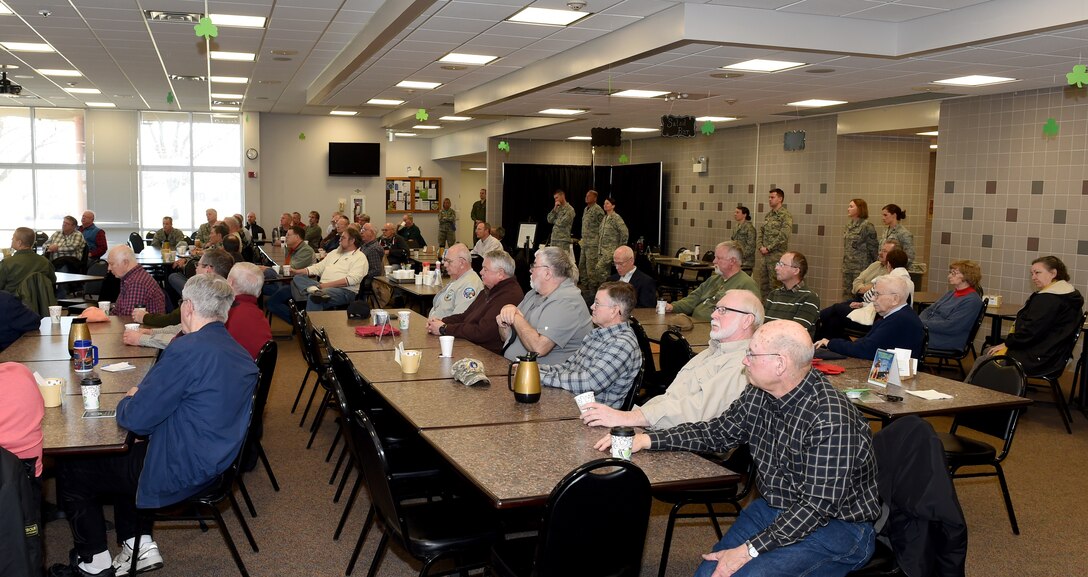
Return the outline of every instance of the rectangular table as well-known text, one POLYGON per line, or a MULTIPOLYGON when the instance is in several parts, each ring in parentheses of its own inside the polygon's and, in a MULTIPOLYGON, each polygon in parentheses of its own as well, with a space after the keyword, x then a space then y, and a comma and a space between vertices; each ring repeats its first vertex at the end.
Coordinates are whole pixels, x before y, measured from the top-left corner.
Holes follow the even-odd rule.
MULTIPOLYGON (((400 331, 400 335, 394 336, 387 334, 380 339, 376 336, 361 337, 355 334, 355 328, 359 326, 373 326, 369 319, 348 319, 346 311, 316 311, 308 314, 315 327, 324 328, 332 345, 346 352, 379 351, 391 351, 403 340, 406 349, 439 349, 440 343, 437 336, 428 334, 426 330, 426 318, 412 310, 408 329, 400 331)), ((390 324, 394 327, 399 327, 397 313, 408 309, 386 309, 390 316, 390 324)))
MULTIPOLYGON (((466 341, 462 343, 455 343, 453 358, 444 358, 439 356, 439 348, 421 348, 422 356, 418 373, 411 374, 403 373, 400 365, 394 362, 394 350, 353 352, 346 351, 359 373, 370 383, 387 382, 403 382, 436 379, 452 379, 451 367, 455 361, 468 357, 475 358, 483 363, 485 375, 506 377, 510 363, 504 358, 466 341)), ((340 348, 334 340, 333 346, 340 348)))
POLYGON ((400 283, 391 281, 389 278, 383 275, 374 278, 374 282, 387 285, 393 295, 400 294, 404 295, 408 301, 409 306, 415 305, 421 314, 426 315, 432 307, 434 297, 442 291, 445 286, 449 281, 449 277, 443 277, 442 285, 426 285, 410 283, 400 283))
MULTIPOLYGON (((43 450, 45 455, 87 454, 91 453, 122 452, 126 450, 125 442, 128 432, 116 424, 116 418, 84 419, 82 396, 64 396, 62 406, 46 409, 42 424, 43 436, 43 450)), ((100 409, 114 409, 125 395, 117 393, 105 393, 100 396, 100 409)))
MULTIPOLYGON (((135 321, 129 316, 110 316, 107 322, 86 323, 91 336, 107 334, 122 334, 125 330, 124 325, 135 321)), ((57 324, 52 323, 50 317, 45 317, 41 320, 38 331, 25 333, 26 336, 41 336, 62 335, 67 336, 70 332, 72 322, 75 317, 71 316, 61 317, 61 322, 57 324)))
MULTIPOLYGON (((154 364, 154 358, 141 358, 127 361, 136 368, 118 372, 112 372, 100 370, 100 366, 93 371, 102 381, 101 394, 119 393, 123 394, 141 382, 144 377, 154 364)), ((80 380, 91 373, 78 373, 72 369, 72 361, 64 360, 61 361, 31 361, 21 363, 33 372, 37 372, 44 378, 60 377, 66 380, 64 395, 81 396, 80 380)), ((112 361, 105 364, 110 364, 117 361, 112 361)))
MULTIPOLYGON (((543 504, 552 490, 570 471, 583 464, 609 455, 593 448, 594 444, 608 433, 608 429, 588 427, 576 419, 450 428, 424 429, 421 436, 449 461, 455 468, 486 495, 495 507, 500 509, 543 504)), ((692 453, 667 451, 642 451, 632 456, 632 461, 645 472, 654 490, 668 490, 715 487, 737 482, 739 475, 692 453)))
POLYGON ((55 272, 57 285, 63 284, 94 281, 103 280, 104 276, 62 272, 55 272))
MULTIPOLYGON (((38 361, 67 360, 71 358, 68 349, 68 335, 53 335, 19 339, 0 354, 0 362, 13 361, 21 362, 38 361)), ((155 358, 160 353, 158 349, 126 345, 122 342, 120 334, 103 334, 96 338, 92 338, 93 344, 99 348, 99 358, 103 360, 129 360, 137 358, 155 358)))

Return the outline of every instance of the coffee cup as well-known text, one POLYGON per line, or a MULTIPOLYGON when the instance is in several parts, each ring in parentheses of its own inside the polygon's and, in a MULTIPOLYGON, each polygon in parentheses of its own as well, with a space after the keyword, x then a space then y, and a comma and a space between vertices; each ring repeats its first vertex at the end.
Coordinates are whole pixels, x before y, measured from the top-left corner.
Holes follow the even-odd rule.
POLYGON ((126 323, 124 326, 126 331, 139 331, 140 329, 140 323, 126 323))
POLYGON ((451 358, 453 353, 453 347, 455 340, 455 336, 450 335, 439 336, 441 351, 441 356, 445 358, 451 358))
POLYGON ((383 309, 378 309, 373 312, 374 319, 372 324, 379 325, 385 325, 389 323, 389 315, 387 311, 383 309))
POLYGON ((111 301, 98 301, 98 308, 102 310, 102 312, 108 316, 110 313, 111 301))
POLYGON ((662 300, 658 300, 656 303, 656 314, 662 315, 666 313, 666 301, 662 300))
POLYGON ((416 274, 414 279, 416 285, 423 285, 424 276, 421 272, 421 274, 416 274))
POLYGON ((595 396, 592 391, 588 391, 573 397, 581 413, 583 413, 586 411, 585 406, 590 403, 595 402, 595 396))
POLYGON ((417 350, 406 350, 401 356, 401 360, 402 372, 406 374, 414 374, 418 372, 421 358, 421 353, 417 350))
POLYGON ((630 460, 632 452, 633 443, 635 432, 632 427, 623 426, 611 427, 611 457, 621 459, 630 460))
POLYGON ((393 270, 393 266, 391 265, 385 265, 384 268, 384 273, 387 277, 391 275, 393 270))
POLYGON ((48 307, 49 315, 52 324, 60 324, 61 320, 62 307, 57 305, 48 307))
POLYGON ((83 398, 84 408, 88 410, 98 409, 100 405, 99 396, 100 398, 101 380, 97 375, 92 374, 85 377, 81 380, 81 394, 83 398))
POLYGON ((47 378, 39 388, 44 401, 44 406, 48 408, 59 407, 62 403, 65 386, 65 379, 61 378, 47 378))
POLYGON ((279 242, 281 246, 286 244, 286 238, 285 236, 281 236, 280 238, 279 236, 279 242))
POLYGON ((411 315, 411 311, 399 311, 397 314, 399 322, 399 328, 402 330, 407 330, 409 327, 411 315))
POLYGON ((73 345, 73 363, 75 372, 88 372, 92 370, 94 366, 98 364, 99 358, 98 351, 98 347, 92 345, 90 340, 79 339, 75 341, 73 345))

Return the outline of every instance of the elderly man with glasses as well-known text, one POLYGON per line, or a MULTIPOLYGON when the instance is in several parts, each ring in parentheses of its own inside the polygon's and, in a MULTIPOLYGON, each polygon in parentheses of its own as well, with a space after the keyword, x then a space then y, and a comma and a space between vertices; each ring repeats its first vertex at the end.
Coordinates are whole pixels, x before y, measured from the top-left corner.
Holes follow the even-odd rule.
POLYGON ((428 332, 435 335, 450 335, 468 340, 501 355, 504 343, 494 319, 505 305, 517 305, 524 296, 521 288, 514 276, 515 268, 514 260, 505 251, 497 250, 485 255, 480 274, 481 280, 486 288, 470 305, 463 313, 450 315, 441 319, 431 318, 427 324, 428 332))
POLYGON ((923 324, 907 301, 912 292, 912 287, 907 279, 893 275, 885 275, 875 279, 872 291, 872 303, 877 315, 871 330, 863 337, 854 341, 842 338, 821 339, 815 343, 816 348, 825 347, 834 352, 852 357, 871 360, 878 349, 888 349, 897 348, 910 349, 912 358, 922 358, 923 324))
POLYGON ((130 316, 136 306, 141 306, 151 313, 165 313, 165 294, 156 281, 137 263, 132 248, 127 245, 116 245, 107 252, 108 269, 120 282, 119 294, 110 310, 111 314, 118 316, 130 316))
POLYGON ((615 250, 613 256, 613 263, 618 273, 608 277, 608 281, 619 281, 631 284, 637 293, 636 308, 652 308, 656 306, 656 284, 653 278, 635 267, 635 258, 633 250, 624 244, 615 250))
POLYGON ((450 275, 450 280, 442 290, 434 297, 431 311, 428 315, 430 319, 441 319, 451 315, 463 313, 476 298, 484 286, 478 274, 472 270, 469 249, 463 243, 456 243, 447 250, 442 260, 442 264, 450 275))
POLYGON ((741 269, 742 256, 739 245, 732 241, 724 241, 717 245, 714 252, 714 274, 682 299, 666 305, 666 311, 688 314, 699 320, 710 320, 715 305, 728 290, 735 289, 748 290, 758 297, 762 296, 759 288, 751 277, 741 269))
POLYGON ((782 284, 770 292, 764 302, 767 320, 791 320, 803 325, 813 336, 820 314, 820 300, 818 294, 805 285, 804 279, 808 269, 807 260, 803 254, 795 252, 785 252, 775 265, 776 279, 782 284))

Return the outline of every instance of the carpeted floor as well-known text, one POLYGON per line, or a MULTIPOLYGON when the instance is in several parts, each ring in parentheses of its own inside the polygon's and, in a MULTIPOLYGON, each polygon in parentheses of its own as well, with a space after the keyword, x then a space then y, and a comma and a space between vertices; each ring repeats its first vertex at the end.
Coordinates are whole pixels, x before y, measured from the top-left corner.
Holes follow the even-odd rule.
MULTIPOLYGON (((968 576, 1052 576, 1077 574, 1088 562, 1088 532, 1075 528, 1088 517, 1088 501, 1080 498, 1088 483, 1088 468, 1083 464, 1088 452, 1088 420, 1075 411, 1074 435, 1067 435, 1053 406, 1043 405, 1030 408, 1022 419, 1006 470, 1022 534, 1012 535, 995 478, 962 480, 955 483, 969 524, 968 576)), ((260 467, 246 479, 260 516, 249 521, 261 550, 252 553, 231 513, 227 511, 228 524, 253 577, 271 575, 343 575, 366 512, 365 490, 356 506, 340 541, 331 540, 343 506, 331 503, 335 487, 327 484, 333 467, 323 461, 334 432, 330 419, 322 429, 312 450, 304 449, 308 434, 297 426, 300 414, 290 414, 290 407, 305 369, 295 341, 280 340, 280 359, 267 410, 264 444, 283 490, 274 492, 260 467)), ((166 564, 159 576, 235 576, 237 570, 216 528, 202 534, 195 524, 159 525, 155 533, 166 564)), ((693 521, 677 526, 667 575, 691 576, 702 552, 708 551, 716 539, 709 522, 693 521)), ((656 501, 643 557, 642 576, 656 576, 668 507, 656 501)), ((65 562, 72 540, 65 521, 54 521, 45 528, 48 563, 65 562)), ((416 575, 421 565, 392 545, 378 574, 386 577, 416 575)), ((364 576, 378 541, 373 532, 353 574, 364 576)), ((947 429, 948 419, 933 419, 936 429, 947 429)), ((47 495, 52 489, 52 481, 47 483, 47 495)))

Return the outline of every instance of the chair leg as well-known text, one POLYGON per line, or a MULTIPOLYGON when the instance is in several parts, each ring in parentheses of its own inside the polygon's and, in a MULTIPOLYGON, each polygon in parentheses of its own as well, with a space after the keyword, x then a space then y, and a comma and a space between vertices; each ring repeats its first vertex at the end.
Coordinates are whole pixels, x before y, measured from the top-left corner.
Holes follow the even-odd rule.
POLYGON ((999 463, 995 463, 995 468, 1002 492, 1008 514, 1011 527, 1014 534, 1019 535, 1020 533, 1015 515, 1011 498, 1001 464, 999 463))
POLYGON ((374 508, 372 506, 369 511, 363 527, 354 549, 347 568, 345 572, 345 576, 350 576, 357 560, 372 524, 375 512, 374 508))
POLYGON ((312 405, 318 389, 321 383, 322 377, 318 373, 317 381, 316 379, 303 414, 298 426, 302 427, 305 421, 309 411, 312 405))
MULTIPOLYGON (((244 517, 237 501, 232 493, 228 493, 228 497, 231 507, 235 514, 251 547, 254 552, 260 552, 254 537, 244 517)), ((222 518, 219 514, 217 506, 214 508, 221 528, 225 526, 222 523, 222 518)))
MULTIPOLYGON (((349 460, 347 467, 346 467, 336 492, 334 496, 333 503, 338 503, 341 497, 347 481, 350 475, 350 473, 354 468, 354 460, 349 460)), ((360 475, 361 477, 361 470, 360 475)), ((358 484, 358 477, 357 482, 358 484)))
POLYGON ((265 451, 261 443, 258 441, 256 445, 259 457, 267 473, 274 491, 278 492, 280 491, 280 487, 271 467, 265 451))
POLYGON ((237 483, 239 490, 243 497, 243 499, 252 517, 257 517, 257 513, 244 482, 243 475, 239 475, 237 478, 237 483))
POLYGON ((334 533, 333 540, 338 540, 351 510, 361 488, 362 484, 362 474, 357 476, 357 477, 343 511, 337 527, 334 533))
POLYGON ((1052 380, 1048 379, 1057 406, 1068 434, 1072 434, 1071 427, 1072 416, 1057 378, 1052 380))
POLYGON ((306 385, 309 375, 312 371, 308 366, 302 382, 301 383, 292 407, 291 411, 292 415, 296 410, 302 395, 305 389, 306 385))
POLYGON ((669 555, 671 547, 671 541, 677 514, 684 504, 682 501, 674 505, 670 511, 664 535, 663 544, 659 568, 658 577, 665 577, 669 555))
POLYGON ((329 485, 333 484, 348 454, 348 451, 346 445, 343 448, 342 446, 340 454, 334 467, 334 470, 331 476, 329 481, 329 485))
MULTIPOLYGON (((244 577, 249 577, 249 574, 226 525, 223 517, 215 505, 205 504, 212 513, 216 522, 238 568, 240 573, 244 577)), ((231 500, 237 517, 248 534, 248 528, 245 524, 245 521, 237 507, 237 505, 232 496, 231 500)), ((130 573, 132 576, 136 573, 130 573)))
MULTIPOLYGON (((341 439, 343 432, 343 428, 342 426, 337 429, 333 441, 326 456, 325 461, 326 463, 330 462, 332 456, 336 447, 341 439)), ((341 419, 337 418, 337 422, 341 419)))
POLYGON ((311 435, 306 446, 307 449, 311 448, 313 442, 327 412, 329 400, 331 396, 331 391, 326 391, 322 398, 321 405, 316 412, 314 420, 311 426, 311 435))
POLYGON ((388 533, 383 532, 383 534, 368 572, 367 577, 376 577, 378 570, 380 567, 381 561, 387 547, 389 538, 388 533))
POLYGON ((705 505, 710 519, 712 523, 717 534, 719 540, 721 540, 723 536, 722 530, 716 514, 711 503, 707 502, 705 505))

